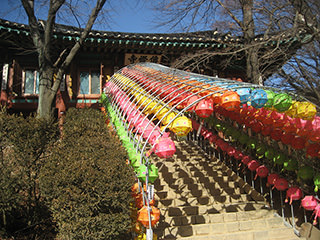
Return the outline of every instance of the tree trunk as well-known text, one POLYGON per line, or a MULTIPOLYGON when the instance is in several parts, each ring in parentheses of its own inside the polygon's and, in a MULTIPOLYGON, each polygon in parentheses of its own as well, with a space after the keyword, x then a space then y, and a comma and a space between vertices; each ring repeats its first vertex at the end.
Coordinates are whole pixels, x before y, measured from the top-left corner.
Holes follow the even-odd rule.
POLYGON ((241 2, 242 8, 243 17, 242 26, 243 36, 244 34, 245 47, 248 47, 248 51, 247 49, 245 53, 246 55, 246 70, 248 81, 255 84, 259 84, 260 73, 259 69, 258 48, 253 46, 255 35, 255 28, 253 16, 253 0, 243 0, 239 2, 241 2))
POLYGON ((46 70, 40 69, 39 84, 39 98, 38 103, 37 114, 39 118, 46 118, 48 119, 54 116, 55 102, 55 97, 56 93, 52 90, 53 68, 46 68, 46 70))

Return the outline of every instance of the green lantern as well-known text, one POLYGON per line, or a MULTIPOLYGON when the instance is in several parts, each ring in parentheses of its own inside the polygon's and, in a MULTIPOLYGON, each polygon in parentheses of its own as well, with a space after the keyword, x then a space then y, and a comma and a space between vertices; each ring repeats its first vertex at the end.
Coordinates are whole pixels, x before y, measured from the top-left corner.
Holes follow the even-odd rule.
POLYGON ((243 144, 248 143, 246 142, 250 139, 249 138, 246 134, 242 133, 241 134, 239 137, 239 139, 238 139, 241 144, 243 144))
POLYGON ((298 178, 299 178, 303 180, 309 180, 313 178, 314 172, 313 168, 309 166, 305 166, 301 167, 298 171, 298 174, 297 172, 298 178))
POLYGON ((158 168, 153 164, 151 164, 149 168, 149 182, 153 184, 154 182, 158 177, 158 168))
POLYGON ((298 169, 298 161, 294 159, 289 159, 283 163, 284 169, 288 171, 294 171, 298 169))
POLYGON ((273 159, 274 163, 278 165, 283 165, 284 163, 284 162, 288 161, 288 160, 287 156, 283 153, 276 153, 273 159))
POLYGON ((268 101, 265 103, 264 107, 267 108, 271 108, 273 106, 274 102, 274 98, 276 94, 272 91, 270 90, 265 90, 265 91, 267 94, 268 101))
POLYGON ((247 142, 246 145, 251 149, 255 149, 257 145, 257 141, 254 139, 250 138, 247 142))
POLYGON ((140 166, 141 166, 140 161, 133 161, 135 162, 131 162, 131 165, 134 169, 136 173, 137 173, 140 166))
POLYGON ((278 93, 280 94, 276 94, 274 98, 274 102, 273 105, 276 110, 280 112, 283 112, 289 109, 292 104, 292 97, 289 95, 285 93, 278 93))
POLYGON ((318 173, 314 176, 313 181, 314 179, 314 184, 315 186, 314 191, 317 193, 320 186, 320 174, 318 173))
POLYGON ((149 178, 149 182, 152 183, 158 178, 158 168, 153 164, 152 164, 148 167, 145 165, 140 165, 137 172, 137 176, 140 181, 145 183, 146 181, 147 171, 148 169, 149 178))
POLYGON ((267 151, 265 152, 265 156, 268 160, 272 160, 274 158, 275 154, 276 154, 274 149, 272 148, 271 148, 267 149, 267 151))
POLYGON ((257 144, 256 149, 256 153, 258 157, 259 155, 259 158, 263 157, 266 151, 267 151, 267 147, 264 145, 260 143, 261 144, 257 144))

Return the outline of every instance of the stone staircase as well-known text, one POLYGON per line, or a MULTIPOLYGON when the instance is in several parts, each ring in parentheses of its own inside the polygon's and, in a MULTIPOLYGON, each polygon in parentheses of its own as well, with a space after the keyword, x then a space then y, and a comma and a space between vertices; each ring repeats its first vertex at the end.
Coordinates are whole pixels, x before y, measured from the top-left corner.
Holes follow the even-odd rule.
POLYGON ((155 183, 155 197, 157 201, 157 206, 161 212, 161 218, 154 231, 157 235, 159 240, 163 239, 168 240, 176 239, 195 240, 201 239, 216 240, 263 240, 267 239, 284 240, 303 239, 296 236, 291 228, 286 227, 280 217, 275 216, 275 211, 269 209, 268 205, 263 197, 234 173, 218 159, 211 158, 198 147, 191 142, 176 142, 176 155, 171 159, 153 159, 159 169, 159 177, 155 183))

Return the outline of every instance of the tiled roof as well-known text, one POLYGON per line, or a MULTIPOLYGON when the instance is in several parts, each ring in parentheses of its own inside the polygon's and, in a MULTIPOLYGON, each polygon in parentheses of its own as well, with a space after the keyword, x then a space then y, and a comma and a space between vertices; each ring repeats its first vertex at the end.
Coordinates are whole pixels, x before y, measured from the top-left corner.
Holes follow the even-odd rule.
MULTIPOLYGON (((92 30, 89 34, 86 40, 88 44, 92 43, 102 45, 112 45, 116 44, 122 46, 130 44, 135 46, 154 47, 164 47, 164 46, 172 48, 178 47, 202 49, 210 47, 219 48, 223 48, 231 45, 233 46, 241 46, 243 42, 241 37, 235 37, 229 34, 223 34, 216 31, 203 31, 187 33, 129 33, 123 32, 101 31, 92 30)), ((66 41, 74 41, 78 40, 81 32, 80 28, 58 24, 56 24, 53 37, 58 40, 59 39, 66 41)), ((30 33, 29 26, 25 24, 21 24, 1 19, 0 20, 0 31, 12 32, 18 34, 23 34, 29 37, 30 33)), ((292 40, 291 36, 283 35, 283 41, 284 43, 292 40)), ((264 37, 256 37, 254 41, 262 41, 264 37)), ((39 22, 43 27, 45 23, 43 20, 39 22)), ((271 41, 271 46, 277 42, 275 41, 271 41)))

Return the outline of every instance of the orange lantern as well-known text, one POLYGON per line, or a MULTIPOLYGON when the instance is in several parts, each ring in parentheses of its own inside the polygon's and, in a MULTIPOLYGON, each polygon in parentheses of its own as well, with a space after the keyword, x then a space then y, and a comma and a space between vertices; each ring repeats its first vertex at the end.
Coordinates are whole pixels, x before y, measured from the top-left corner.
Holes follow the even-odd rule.
MULTIPOLYGON (((148 227, 149 227, 149 222, 148 209, 146 205, 139 210, 138 217, 138 221, 142 223, 143 226, 148 227)), ((159 221, 160 217, 160 210, 157 208, 153 206, 151 206, 150 214, 151 220, 151 227, 152 227, 159 221)))
POLYGON ((225 91, 220 98, 220 106, 228 110, 234 110, 239 109, 240 105, 240 99, 239 95, 235 92, 231 91, 225 91))

